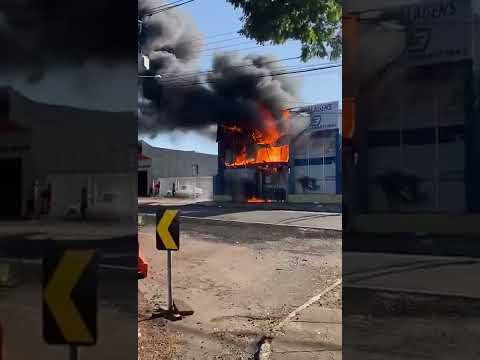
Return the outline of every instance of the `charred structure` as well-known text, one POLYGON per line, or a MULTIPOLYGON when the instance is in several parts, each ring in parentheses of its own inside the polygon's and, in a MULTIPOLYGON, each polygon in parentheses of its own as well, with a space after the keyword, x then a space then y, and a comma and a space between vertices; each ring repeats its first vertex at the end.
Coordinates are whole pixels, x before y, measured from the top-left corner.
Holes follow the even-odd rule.
POLYGON ((237 124, 221 124, 218 128, 219 156, 219 166, 222 170, 225 190, 232 195, 232 199, 236 201, 261 202, 266 201, 286 201, 288 181, 288 164, 290 156, 290 113, 284 110, 279 118, 275 119, 272 113, 265 107, 259 104, 258 109, 259 118, 257 122, 241 127, 237 124))

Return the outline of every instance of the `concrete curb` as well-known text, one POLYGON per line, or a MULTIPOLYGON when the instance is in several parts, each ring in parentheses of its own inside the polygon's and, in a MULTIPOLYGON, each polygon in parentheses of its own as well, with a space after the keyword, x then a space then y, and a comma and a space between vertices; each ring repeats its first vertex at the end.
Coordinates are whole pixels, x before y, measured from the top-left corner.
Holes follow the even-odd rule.
POLYGON ((472 297, 456 294, 442 294, 430 292, 426 292, 404 289, 399 289, 376 287, 370 287, 344 284, 342 288, 343 294, 343 312, 344 316, 354 315, 358 314, 382 317, 393 316, 411 316, 415 317, 422 316, 463 316, 468 317, 480 315, 480 298, 472 297))
POLYGON ((343 236, 343 251, 354 252, 393 253, 398 254, 421 255, 452 256, 465 256, 473 258, 480 258, 480 244, 477 237, 461 235, 419 235, 414 233, 394 234, 360 233, 345 232, 343 236))
POLYGON ((130 236, 126 237, 121 237, 97 240, 56 240, 48 239, 38 240, 30 240, 22 237, 5 239, 0 240, 1 255, 5 257, 24 258, 32 258, 41 257, 51 249, 66 247, 73 249, 75 248, 79 249, 92 248, 105 254, 112 253, 135 253, 137 244, 137 236, 130 236))
POLYGON ((244 203, 222 202, 201 202, 194 204, 197 205, 207 207, 222 207, 228 209, 236 209, 243 210, 241 209, 256 210, 281 210, 302 211, 325 212, 333 212, 338 213, 342 212, 342 204, 328 204, 298 203, 244 203))
MULTIPOLYGON (((222 223, 227 224, 237 225, 242 224, 248 224, 248 226, 269 227, 276 226, 281 227, 300 228, 316 230, 321 231, 325 234, 332 237, 342 237, 342 230, 322 228, 305 226, 300 226, 288 224, 275 224, 256 222, 239 221, 204 218, 184 216, 181 216, 182 221, 191 222, 199 222, 208 223, 212 224, 217 225, 222 223)), ((154 225, 156 222, 156 214, 139 214, 139 221, 142 225, 140 226, 150 225, 154 225)))

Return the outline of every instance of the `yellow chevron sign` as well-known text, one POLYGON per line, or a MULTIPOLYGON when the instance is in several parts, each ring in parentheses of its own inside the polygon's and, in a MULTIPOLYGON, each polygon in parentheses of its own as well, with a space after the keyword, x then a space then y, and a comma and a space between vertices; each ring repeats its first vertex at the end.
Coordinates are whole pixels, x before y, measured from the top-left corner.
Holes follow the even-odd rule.
POLYGON ((92 345, 96 343, 97 321, 97 270, 96 255, 94 250, 61 250, 48 254, 44 261, 44 284, 43 297, 44 319, 43 327, 45 340, 49 344, 92 345))
POLYGON ((158 250, 171 250, 175 251, 179 250, 179 210, 165 209, 157 213, 156 240, 156 246, 158 250))

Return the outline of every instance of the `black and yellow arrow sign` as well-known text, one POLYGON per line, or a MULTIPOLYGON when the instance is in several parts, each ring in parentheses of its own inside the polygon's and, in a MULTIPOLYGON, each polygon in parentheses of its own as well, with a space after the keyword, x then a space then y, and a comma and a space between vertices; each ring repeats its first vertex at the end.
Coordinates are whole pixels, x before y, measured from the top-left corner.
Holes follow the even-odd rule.
POLYGON ((45 341, 49 344, 68 345, 95 345, 97 336, 97 272, 98 264, 95 250, 73 250, 59 249, 49 253, 44 259, 43 268, 43 333, 45 341))
POLYGON ((156 227, 156 246, 158 250, 172 250, 174 251, 179 250, 179 210, 165 209, 157 212, 156 227))

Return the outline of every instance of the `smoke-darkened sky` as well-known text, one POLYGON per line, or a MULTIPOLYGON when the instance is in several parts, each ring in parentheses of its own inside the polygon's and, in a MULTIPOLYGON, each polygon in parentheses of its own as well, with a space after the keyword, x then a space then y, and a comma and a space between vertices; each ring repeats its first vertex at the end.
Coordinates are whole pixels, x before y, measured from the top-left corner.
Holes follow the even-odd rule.
POLYGON ((39 0, 1 0, 0 5, 0 43, 2 47, 0 61, 0 86, 7 85, 12 86, 35 100, 62 104, 101 108, 129 108, 133 110, 134 102, 127 99, 135 96, 137 40, 137 3, 132 1, 123 1, 121 5, 115 0, 87 0, 79 1, 39 0))
POLYGON ((122 59, 132 60, 137 48, 137 9, 135 1, 128 7, 124 1, 120 7, 117 0, 90 0, 74 1, 46 0, 1 0, 0 5, 0 43, 3 49, 0 64, 2 69, 11 68, 15 69, 24 68, 33 69, 39 72, 52 65, 80 65, 87 60, 94 60, 104 62, 108 64, 122 62, 122 59))
MULTIPOLYGON (((273 59, 263 56, 242 56, 235 54, 225 54, 214 56, 212 64, 212 70, 206 74, 194 73, 199 70, 196 65, 201 47, 201 37, 191 19, 182 11, 171 10, 145 18, 144 31, 141 41, 142 52, 150 58, 150 71, 144 71, 143 75, 159 77, 144 78, 140 91, 139 129, 141 133, 154 136, 165 131, 182 130, 196 130, 208 134, 208 129, 219 123, 242 124, 248 122, 251 127, 256 122, 259 128, 263 124, 259 121, 258 104, 265 105, 279 120, 282 110, 290 100, 296 98, 297 88, 292 80, 285 77, 276 77, 270 76, 278 70, 273 59)), ((158 5, 158 1, 148 0, 139 0, 140 15, 147 9, 151 9, 158 5)), ((210 136, 215 136, 215 132, 210 132, 210 136)))

